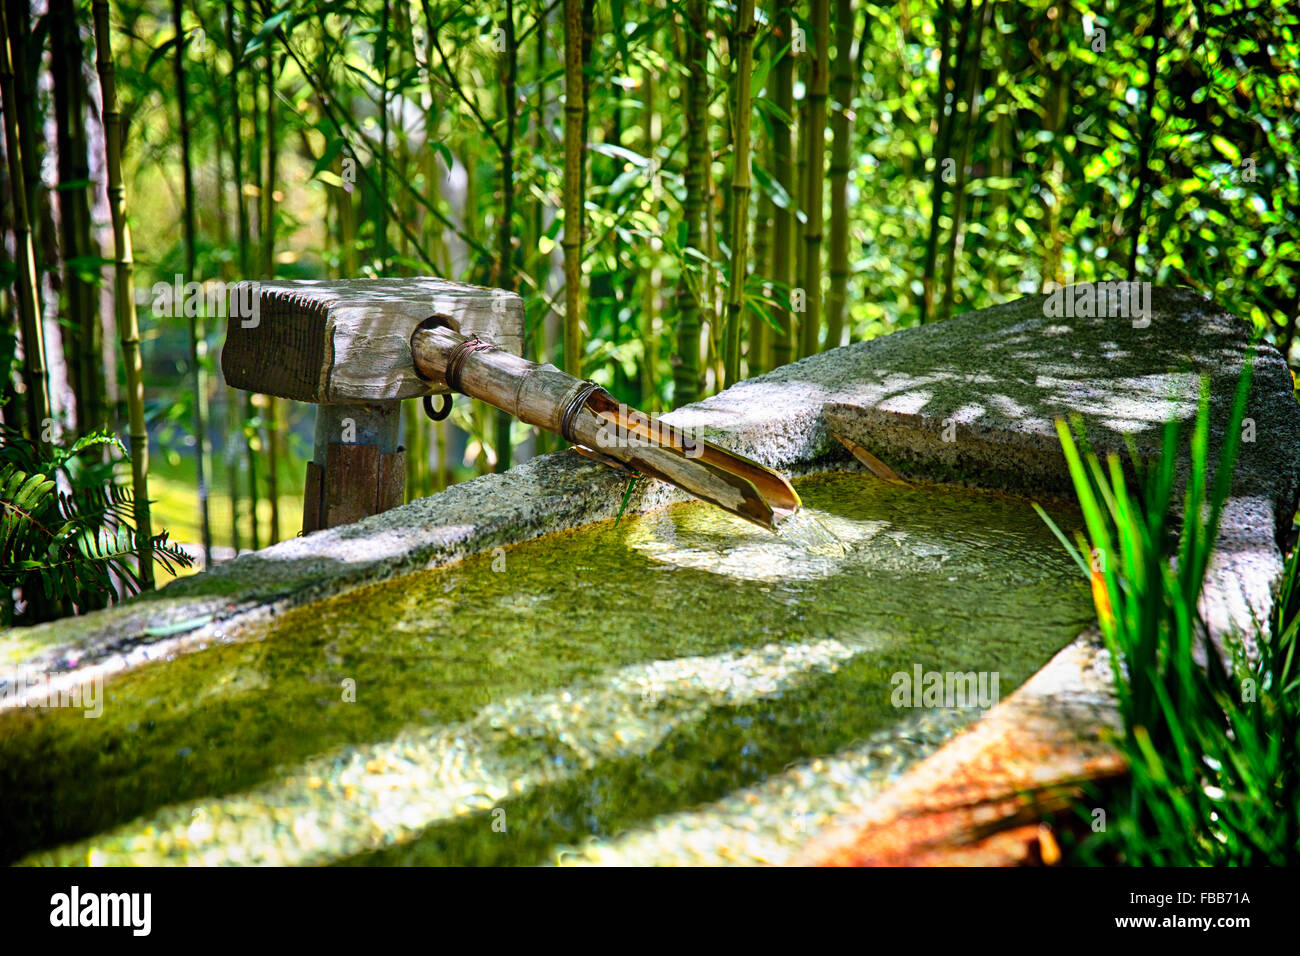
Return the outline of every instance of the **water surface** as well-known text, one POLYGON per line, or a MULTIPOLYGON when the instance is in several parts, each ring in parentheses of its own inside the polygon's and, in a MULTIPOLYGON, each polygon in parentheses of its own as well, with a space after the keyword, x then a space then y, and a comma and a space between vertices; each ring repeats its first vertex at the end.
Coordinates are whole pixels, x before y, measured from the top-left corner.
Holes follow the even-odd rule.
POLYGON ((6 861, 77 863, 332 863, 759 862, 777 860, 836 814, 859 804, 979 713, 972 709, 893 707, 891 675, 922 670, 996 673, 1003 697, 1073 638, 1092 616, 1080 574, 1027 502, 959 490, 891 485, 865 475, 838 472, 796 482, 806 509, 777 536, 698 502, 546 537, 357 590, 283 615, 259 637, 144 667, 107 683, 103 718, 87 721, 79 711, 23 711, 0 715, 0 851, 6 861))

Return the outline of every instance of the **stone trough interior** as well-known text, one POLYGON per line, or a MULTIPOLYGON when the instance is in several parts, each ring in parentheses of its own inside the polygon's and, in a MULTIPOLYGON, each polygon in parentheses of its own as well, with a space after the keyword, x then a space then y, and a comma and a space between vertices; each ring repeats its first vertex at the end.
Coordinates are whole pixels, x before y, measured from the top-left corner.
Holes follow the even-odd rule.
MULTIPOLYGON (((672 413, 665 420, 796 477, 813 521, 781 542, 733 527, 661 483, 637 482, 619 522, 626 477, 571 453, 553 454, 347 526, 283 542, 106 611, 0 635, 7 680, 0 717, 3 791, 32 798, 5 802, 0 844, 6 862, 344 862, 995 863, 1023 861, 1032 850, 1032 830, 1012 827, 975 842, 960 836, 1014 810, 1023 790, 1117 767, 1104 735, 1114 721, 1106 662, 1090 631, 1086 589, 1025 502, 1040 499, 1070 522, 1069 485, 1052 420, 1080 414, 1095 449, 1154 454, 1165 419, 1193 417, 1201 376, 1208 376, 1220 434, 1249 343, 1246 325, 1188 290, 1155 290, 1149 320, 1058 317, 1038 296, 814 356, 672 413), (1006 679, 996 706, 906 708, 870 695, 922 660, 943 671, 997 672, 1006 679), (104 723, 32 706, 38 694, 92 684, 103 681, 104 723), (69 779, 125 794, 81 831, 59 816, 77 809, 69 779), (904 478, 901 486, 864 474, 835 436, 867 449, 904 478), (374 681, 345 686, 352 653, 386 655, 374 681), (319 687, 306 694, 275 661, 311 659, 319 687), (364 715, 331 738, 322 700, 364 715), (1000 574, 979 548, 1021 556, 1025 569, 1000 574), (708 577, 710 590, 683 590, 679 574, 683 566, 708 577), (160 724, 175 735, 164 761, 154 737, 160 724), (550 610, 546 600, 563 592, 572 603, 550 610), (531 626, 551 613, 552 631, 531 626)), ((1248 635, 1267 615, 1295 505, 1300 418, 1285 362, 1261 348, 1248 412, 1255 439, 1244 444, 1203 610, 1214 636, 1248 635)))

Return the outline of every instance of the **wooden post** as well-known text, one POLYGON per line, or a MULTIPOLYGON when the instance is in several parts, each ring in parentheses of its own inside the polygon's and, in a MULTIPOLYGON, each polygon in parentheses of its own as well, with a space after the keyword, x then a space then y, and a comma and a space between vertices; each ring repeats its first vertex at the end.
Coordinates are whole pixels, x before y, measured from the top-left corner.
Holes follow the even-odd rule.
POLYGON ((405 484, 405 450, 399 443, 402 400, 447 392, 417 374, 410 350, 412 333, 430 320, 478 337, 516 355, 523 352, 523 302, 513 293, 428 278, 304 281, 244 284, 235 294, 223 350, 222 368, 229 386, 318 405, 313 457, 307 466, 303 519, 304 533, 352 522, 402 504, 405 484))
POLYGON ((400 402, 379 402, 368 405, 322 405, 317 408, 313 459, 308 463, 304 498, 303 533, 353 522, 402 504, 405 478, 405 452, 400 443, 400 402))

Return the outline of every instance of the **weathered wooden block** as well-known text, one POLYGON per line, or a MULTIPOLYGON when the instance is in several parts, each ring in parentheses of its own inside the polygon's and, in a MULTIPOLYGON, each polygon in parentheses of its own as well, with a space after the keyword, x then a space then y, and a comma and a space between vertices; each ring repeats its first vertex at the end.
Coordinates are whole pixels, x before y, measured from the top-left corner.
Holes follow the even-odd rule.
POLYGON ((418 376, 411 352, 412 334, 431 318, 520 356, 524 347, 524 312, 522 299, 513 293, 426 277, 387 279, 256 282, 254 295, 241 290, 238 301, 257 303, 252 315, 231 315, 221 362, 227 384, 237 388, 318 405, 313 460, 307 465, 303 525, 304 533, 352 522, 401 504, 404 496, 404 450, 398 445, 400 400, 445 392, 445 386, 418 376))
POLYGON ((433 315, 447 316, 464 335, 475 335, 517 355, 524 352, 524 308, 518 294, 427 277, 383 279, 278 281, 258 284, 256 315, 230 318, 221 363, 227 383, 237 388, 315 404, 358 404, 418 397, 441 391, 416 375, 410 350, 411 334, 433 315))

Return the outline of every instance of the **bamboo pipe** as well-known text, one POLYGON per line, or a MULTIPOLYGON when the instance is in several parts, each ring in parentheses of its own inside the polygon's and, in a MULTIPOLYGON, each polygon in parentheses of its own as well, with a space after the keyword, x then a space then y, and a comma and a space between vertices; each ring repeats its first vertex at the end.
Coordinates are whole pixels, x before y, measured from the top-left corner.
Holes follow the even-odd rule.
POLYGON ((721 508, 771 530, 800 507, 799 496, 781 475, 761 464, 694 437, 617 402, 601 388, 564 372, 550 364, 540 365, 463 336, 445 325, 426 326, 412 334, 411 349, 416 372, 436 390, 460 391, 504 411, 526 423, 561 435, 595 458, 665 481, 721 508))

